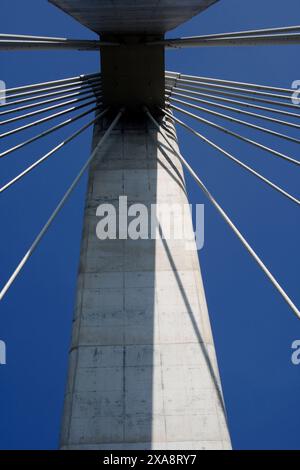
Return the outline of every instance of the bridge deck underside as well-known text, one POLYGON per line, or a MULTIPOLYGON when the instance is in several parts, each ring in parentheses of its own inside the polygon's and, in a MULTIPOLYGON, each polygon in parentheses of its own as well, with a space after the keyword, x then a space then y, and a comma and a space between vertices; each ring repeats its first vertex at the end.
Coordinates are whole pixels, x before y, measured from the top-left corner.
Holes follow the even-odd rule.
POLYGON ((49 1, 69 14, 81 23, 99 34, 107 32, 130 33, 128 32, 146 34, 157 33, 161 34, 173 29, 203 11, 219 0, 146 0, 137 2, 132 0, 49 0, 49 1))

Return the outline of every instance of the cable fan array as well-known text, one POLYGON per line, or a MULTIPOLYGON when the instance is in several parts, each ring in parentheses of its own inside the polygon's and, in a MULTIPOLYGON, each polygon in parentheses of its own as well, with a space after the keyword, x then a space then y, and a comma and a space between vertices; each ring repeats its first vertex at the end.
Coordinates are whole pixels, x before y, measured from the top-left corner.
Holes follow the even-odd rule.
MULTIPOLYGON (((14 126, 11 130, 0 133, 0 142, 6 137, 21 133, 25 130, 51 121, 66 115, 72 115, 68 119, 56 124, 26 140, 22 140, 17 144, 0 152, 0 159, 44 137, 85 118, 86 116, 93 115, 91 119, 37 160, 12 179, 0 187, 0 193, 6 191, 69 143, 102 118, 108 113, 109 108, 103 109, 101 99, 102 91, 100 74, 89 74, 60 80, 29 85, 6 90, 6 102, 0 106, 0 116, 14 115, 11 117, 0 120, 0 126, 30 119, 29 123, 19 126, 14 126), (41 114, 47 114, 44 118, 34 119, 41 114), (57 112, 51 112, 60 108, 64 108, 57 112), (28 112, 23 112, 30 109, 35 109, 28 112)), ((79 182, 100 148, 105 142, 120 119, 123 112, 122 108, 117 114, 92 153, 77 175, 26 253, 0 292, 1 301, 38 245, 52 223, 79 182)))
POLYGON ((146 107, 145 111, 148 117, 158 130, 168 145, 194 179, 198 185, 223 218, 287 303, 296 316, 300 319, 300 312, 298 308, 225 211, 217 201, 187 161, 181 154, 175 144, 176 138, 167 126, 168 120, 181 126, 222 155, 242 168, 295 204, 300 205, 300 200, 242 161, 234 155, 174 115, 178 113, 209 127, 215 128, 221 132, 236 138, 296 166, 300 166, 300 161, 294 157, 278 151, 246 136, 203 117, 208 114, 229 122, 267 134, 280 139, 300 144, 300 139, 287 134, 275 131, 269 127, 261 126, 252 123, 248 120, 249 116, 283 126, 299 129, 300 124, 289 119, 299 120, 300 116, 300 109, 298 105, 292 102, 293 91, 289 89, 269 86, 204 77, 187 75, 175 72, 166 72, 165 80, 166 88, 165 92, 166 106, 159 109, 165 117, 165 122, 162 127, 146 107), (235 118, 232 113, 248 116, 247 120, 235 118), (289 116, 285 120, 269 116, 268 114, 289 116), (263 111, 265 113, 258 113, 247 110, 248 108, 263 111), (213 109, 217 108, 226 109, 226 114, 213 109), (264 106, 256 103, 271 104, 277 107, 264 106), (188 110, 196 110, 197 114, 188 110), (241 98, 236 100, 231 98, 241 98))
MULTIPOLYGON (((177 113, 197 122, 240 140, 290 164, 299 166, 300 162, 294 155, 290 155, 219 123, 220 120, 294 144, 300 144, 300 138, 291 135, 289 129, 300 129, 300 106, 292 100, 293 93, 291 89, 207 77, 187 75, 175 72, 165 72, 165 91, 166 106, 159 110, 163 117, 160 122, 144 107, 146 115, 162 136, 169 147, 174 152, 208 198, 299 319, 300 311, 233 222, 174 144, 174 137, 167 125, 169 120, 181 126, 222 155, 295 204, 300 205, 300 199, 242 161, 233 154, 177 117, 177 113), (270 127, 271 123, 285 128, 282 132, 270 127), (251 122, 252 117, 256 121, 263 121, 258 124, 251 122), (207 118, 216 117, 218 122, 207 118)), ((19 87, 6 90, 6 102, 0 106, 0 143, 7 137, 17 135, 22 132, 67 115, 66 119, 31 137, 7 148, 1 148, 0 159, 5 157, 44 137, 72 124, 92 114, 93 118, 81 127, 0 188, 0 193, 6 191, 108 113, 108 108, 102 109, 102 89, 101 74, 97 73, 19 87), (14 125, 12 129, 1 132, 1 126, 14 125), (22 125, 23 120, 31 121, 22 125)), ((273 28, 150 41, 141 40, 140 47, 160 46, 164 48, 282 45, 300 44, 300 25, 287 27, 273 28)), ((106 42, 99 40, 88 40, 8 34, 0 34, 0 50, 73 50, 98 52, 103 48, 126 47, 121 38, 119 42, 106 42)), ((50 226, 102 145, 120 120, 124 112, 120 102, 120 109, 89 158, 80 170, 48 220, 0 292, 1 301, 50 226)))

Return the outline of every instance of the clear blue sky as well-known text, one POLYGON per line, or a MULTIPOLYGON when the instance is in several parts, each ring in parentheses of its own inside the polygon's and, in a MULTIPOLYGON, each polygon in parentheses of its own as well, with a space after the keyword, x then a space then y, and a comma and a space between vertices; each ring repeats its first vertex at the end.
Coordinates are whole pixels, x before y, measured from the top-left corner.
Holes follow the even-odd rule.
MULTIPOLYGON (((291 343, 300 337, 300 323, 267 280, 193 182, 186 176, 191 202, 205 203, 206 219, 205 246, 200 256, 223 385, 234 449, 300 449, 299 420, 300 367, 291 364, 291 343)), ((0 338, 7 343, 8 364, 0 367, 0 449, 57 449, 63 399, 79 249, 85 182, 84 180, 54 224, 1 306, 0 321, 0 338)), ((299 286, 299 209, 184 131, 179 130, 182 151, 294 299, 300 303, 299 286)), ((30 244, 89 153, 92 132, 88 132, 0 198, 0 279, 2 285, 30 244)), ((176 50, 167 53, 167 69, 189 74, 202 75, 281 86, 289 88, 293 80, 300 79, 298 46, 254 48, 217 48, 176 50)), ((221 0, 218 4, 177 30, 172 35, 189 35, 298 24, 300 15, 300 0, 250 0, 221 0)), ((58 79, 99 70, 99 58, 96 53, 60 52, 26 52, 20 53, 1 53, 0 78, 10 87, 31 83, 58 79)), ((1 0, 0 32, 7 33, 93 38, 93 34, 44 0, 1 0)), ((204 126, 201 131, 299 197, 299 172, 297 168, 204 126)), ((0 162, 0 183, 4 183, 69 133, 70 128, 10 156, 0 162)), ((299 158, 297 145, 248 131, 248 135, 299 158)), ((21 139, 21 135, 5 142, 5 148, 21 139)))

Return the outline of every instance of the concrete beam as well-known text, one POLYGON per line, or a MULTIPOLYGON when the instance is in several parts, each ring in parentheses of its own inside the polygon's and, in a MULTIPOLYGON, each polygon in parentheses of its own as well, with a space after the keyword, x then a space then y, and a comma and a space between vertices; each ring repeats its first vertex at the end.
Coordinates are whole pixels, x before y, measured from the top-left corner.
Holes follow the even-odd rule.
POLYGON ((152 34, 162 34, 175 28, 200 13, 219 0, 146 0, 137 2, 132 0, 48 0, 52 3, 73 17, 82 24, 99 34, 104 33, 129 33, 152 34))

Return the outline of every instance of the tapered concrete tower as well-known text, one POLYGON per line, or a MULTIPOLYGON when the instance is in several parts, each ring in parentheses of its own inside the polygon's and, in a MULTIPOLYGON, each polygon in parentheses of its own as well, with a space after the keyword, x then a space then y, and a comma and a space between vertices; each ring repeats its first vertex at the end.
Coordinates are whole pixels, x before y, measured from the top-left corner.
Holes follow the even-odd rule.
MULTIPOLYGON (((158 217, 161 238, 126 239, 119 226, 116 239, 99 240, 95 232, 100 216, 96 209, 102 204, 111 204, 124 222, 124 211, 119 206, 119 196, 127 197, 127 205, 142 204, 150 210, 151 205, 166 206, 188 204, 182 166, 155 127, 141 111, 143 105, 147 106, 163 126, 167 126, 176 147, 176 133, 171 121, 163 123, 156 107, 164 105, 164 51, 162 47, 149 47, 142 45, 146 37, 161 38, 166 31, 175 27, 212 4, 214 0, 167 1, 51 0, 58 6, 107 40, 118 39, 124 44, 121 48, 107 47, 101 54, 104 105, 110 105, 113 113, 122 106, 127 107, 124 116, 97 155, 90 169, 85 211, 77 293, 62 432, 61 448, 70 449, 230 449, 230 444, 214 347, 197 253, 182 239, 165 239, 163 234, 168 231, 166 219, 158 217)), ((108 115, 94 130, 94 147, 111 121, 108 115)), ((184 223, 191 228, 191 217, 184 223)))

